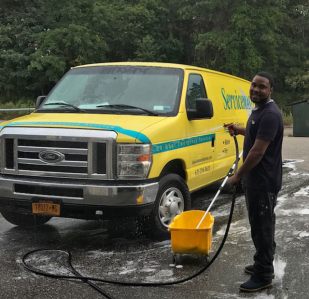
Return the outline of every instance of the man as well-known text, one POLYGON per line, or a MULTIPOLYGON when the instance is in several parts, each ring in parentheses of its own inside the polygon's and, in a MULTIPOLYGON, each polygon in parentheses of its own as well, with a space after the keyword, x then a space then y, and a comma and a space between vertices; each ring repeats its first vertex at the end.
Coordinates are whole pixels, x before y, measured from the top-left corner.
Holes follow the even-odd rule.
POLYGON ((275 229, 275 216, 274 209, 276 204, 277 196, 282 184, 282 155, 281 155, 283 135, 283 122, 281 113, 276 104, 271 98, 271 94, 273 90, 273 80, 270 74, 263 72, 258 72, 253 79, 250 88, 250 97, 255 106, 248 120, 246 129, 233 124, 227 125, 230 134, 238 134, 245 135, 244 146, 244 163, 234 175, 229 178, 228 183, 233 185, 239 183, 242 178, 244 187, 252 238, 256 250, 253 265, 245 266, 245 272, 251 275, 250 279, 244 283, 240 285, 240 291, 252 292, 264 289, 270 287, 274 276, 274 271, 273 262, 276 244, 274 239, 275 229))

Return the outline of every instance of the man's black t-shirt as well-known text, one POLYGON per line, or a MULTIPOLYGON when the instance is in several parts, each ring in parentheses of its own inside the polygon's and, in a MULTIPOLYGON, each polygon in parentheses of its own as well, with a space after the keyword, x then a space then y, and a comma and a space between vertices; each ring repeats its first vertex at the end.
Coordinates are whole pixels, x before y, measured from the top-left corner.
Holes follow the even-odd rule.
POLYGON ((244 146, 244 159, 246 158, 256 139, 262 139, 260 140, 271 141, 262 159, 257 166, 254 167, 244 178, 244 183, 247 188, 259 189, 263 189, 269 192, 277 193, 281 189, 282 183, 282 153, 281 155, 283 136, 283 122, 281 113, 278 107, 273 100, 272 100, 257 109, 253 110, 247 122, 244 146))

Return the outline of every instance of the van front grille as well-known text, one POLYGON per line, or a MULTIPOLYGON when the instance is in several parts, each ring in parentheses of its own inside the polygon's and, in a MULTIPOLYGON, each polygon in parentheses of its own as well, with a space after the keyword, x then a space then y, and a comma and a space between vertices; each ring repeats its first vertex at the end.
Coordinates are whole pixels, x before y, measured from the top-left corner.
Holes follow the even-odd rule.
MULTIPOLYGON (((82 136, 69 136, 68 132, 64 129, 47 129, 46 135, 41 134, 35 137, 35 129, 30 130, 33 135, 22 135, 23 129, 19 128, 21 133, 17 135, 2 136, 4 142, 2 148, 5 154, 3 159, 1 172, 11 174, 50 177, 107 179, 112 177, 113 161, 112 149, 115 141, 108 133, 105 138, 102 132, 102 138, 98 138, 96 132, 95 137, 91 136, 91 131, 86 131, 90 133, 82 136), (65 131, 64 137, 60 134, 65 131)), ((80 130, 67 129, 72 133, 80 134, 80 130)), ((5 128, 5 130, 14 129, 18 128, 5 128)))
POLYGON ((17 139, 17 146, 16 150, 17 156, 17 166, 18 170, 36 171, 54 173, 71 173, 88 174, 88 142, 58 141, 43 141, 32 139, 17 139), (62 160, 54 163, 53 160, 44 160, 41 155, 45 153, 50 155, 51 158, 56 157, 62 157, 62 160))

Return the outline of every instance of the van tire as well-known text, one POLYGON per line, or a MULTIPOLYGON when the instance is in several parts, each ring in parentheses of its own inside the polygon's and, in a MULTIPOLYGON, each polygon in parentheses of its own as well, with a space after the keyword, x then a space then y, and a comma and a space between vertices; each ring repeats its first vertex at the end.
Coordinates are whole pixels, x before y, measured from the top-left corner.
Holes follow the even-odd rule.
POLYGON ((191 209, 191 202, 190 193, 188 188, 185 182, 182 177, 176 174, 167 174, 160 179, 159 184, 159 190, 156 199, 155 204, 150 220, 151 229, 151 233, 155 238, 164 239, 169 237, 168 225, 171 223, 173 218, 178 214, 186 210, 191 209), (169 198, 166 196, 169 195, 169 198))
POLYGON ((39 216, 28 214, 24 214, 8 211, 1 211, 2 216, 9 222, 12 224, 23 227, 30 227, 39 226, 44 224, 52 218, 48 216, 39 216))

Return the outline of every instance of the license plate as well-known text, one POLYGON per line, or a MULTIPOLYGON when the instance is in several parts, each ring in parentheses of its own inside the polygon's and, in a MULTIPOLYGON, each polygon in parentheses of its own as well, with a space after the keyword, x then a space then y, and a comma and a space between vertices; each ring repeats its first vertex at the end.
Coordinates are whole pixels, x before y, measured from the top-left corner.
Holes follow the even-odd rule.
POLYGON ((32 203, 32 212, 33 214, 37 214, 53 216, 60 216, 60 204, 53 203, 49 202, 36 202, 32 203))

